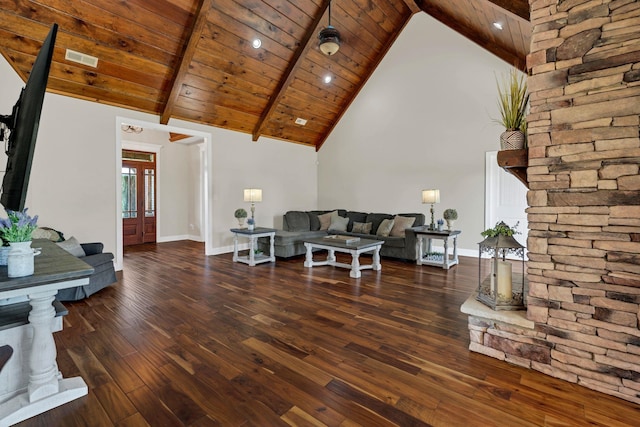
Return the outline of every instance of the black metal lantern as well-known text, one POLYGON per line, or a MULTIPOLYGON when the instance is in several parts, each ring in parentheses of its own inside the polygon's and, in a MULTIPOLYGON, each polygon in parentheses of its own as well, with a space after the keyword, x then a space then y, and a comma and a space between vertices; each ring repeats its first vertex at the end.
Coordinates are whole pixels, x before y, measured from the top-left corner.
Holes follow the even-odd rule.
POLYGON ((486 238, 479 245, 479 282, 477 299, 494 310, 523 310, 526 305, 526 296, 527 290, 525 272, 524 247, 511 236, 505 235, 498 235, 486 238), (490 263, 482 262, 483 254, 491 257, 490 263), (509 254, 511 259, 506 259, 509 254), (487 270, 487 263, 490 267, 487 270))

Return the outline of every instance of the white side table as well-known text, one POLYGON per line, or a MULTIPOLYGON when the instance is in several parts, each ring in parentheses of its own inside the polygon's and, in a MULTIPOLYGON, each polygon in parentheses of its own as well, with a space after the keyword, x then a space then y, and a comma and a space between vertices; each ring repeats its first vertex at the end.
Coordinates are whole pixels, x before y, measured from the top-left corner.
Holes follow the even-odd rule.
POLYGON ((417 237, 416 249, 417 257, 417 265, 427 265, 438 266, 447 269, 459 263, 457 249, 457 237, 461 234, 461 230, 445 230, 443 231, 431 230, 426 226, 412 228, 417 237), (441 258, 433 259, 427 257, 432 251, 432 239, 439 239, 444 241, 444 252, 441 258), (453 252, 452 257, 449 256, 449 239, 453 239, 453 252), (424 253, 425 240, 427 245, 426 254, 424 253))
POLYGON ((267 262, 275 262, 274 247, 274 241, 276 229, 260 227, 256 227, 253 231, 245 228, 234 228, 229 231, 234 232, 234 244, 233 261, 247 264, 250 266, 254 266, 257 264, 267 262), (256 255, 255 251, 257 248, 257 240, 261 237, 270 237, 270 248, 269 255, 256 255), (245 256, 238 255, 238 236, 249 238, 249 253, 245 256))

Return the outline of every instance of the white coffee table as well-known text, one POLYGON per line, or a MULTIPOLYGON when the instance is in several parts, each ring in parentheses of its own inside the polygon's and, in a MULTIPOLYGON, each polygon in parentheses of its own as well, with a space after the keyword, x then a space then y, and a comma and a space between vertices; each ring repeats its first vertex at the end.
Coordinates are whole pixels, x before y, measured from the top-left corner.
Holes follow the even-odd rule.
POLYGON ((380 253, 380 249, 384 241, 373 240, 369 239, 362 239, 353 243, 345 243, 335 238, 314 238, 305 240, 306 254, 304 266, 310 268, 316 266, 321 266, 328 265, 336 267, 347 268, 351 270, 349 274, 351 278, 360 278, 362 270, 369 269, 381 271, 380 253), (326 260, 320 261, 313 261, 313 249, 323 249, 329 251, 326 260), (352 264, 341 263, 336 261, 335 252, 349 253, 352 257, 352 264), (373 258, 372 264, 368 265, 361 265, 359 259, 360 253, 373 252, 373 258))

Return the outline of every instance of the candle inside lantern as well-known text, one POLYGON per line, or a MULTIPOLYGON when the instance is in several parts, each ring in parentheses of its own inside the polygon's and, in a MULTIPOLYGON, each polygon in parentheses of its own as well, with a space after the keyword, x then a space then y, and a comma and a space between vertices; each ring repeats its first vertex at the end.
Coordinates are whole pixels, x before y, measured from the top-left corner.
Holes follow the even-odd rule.
POLYGON ((512 299, 512 266, 510 262, 497 260, 497 294, 498 300, 509 301, 512 299))
POLYGON ((490 293, 492 297, 497 294, 496 293, 495 280, 496 273, 494 263, 495 262, 494 258, 490 258, 490 293))

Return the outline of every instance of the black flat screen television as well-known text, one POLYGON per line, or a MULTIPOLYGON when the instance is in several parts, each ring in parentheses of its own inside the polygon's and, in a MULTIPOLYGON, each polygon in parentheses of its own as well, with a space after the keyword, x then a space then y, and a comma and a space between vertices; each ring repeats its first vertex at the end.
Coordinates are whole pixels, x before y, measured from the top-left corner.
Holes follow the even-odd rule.
POLYGON ((5 173, 2 184, 0 202, 7 210, 22 211, 24 207, 40 120, 42 107, 45 94, 58 26, 57 24, 53 24, 37 56, 26 84, 13 108, 11 116, 0 116, 0 120, 5 126, 1 139, 5 139, 8 130, 8 141, 5 141, 5 151, 8 157, 5 173))

